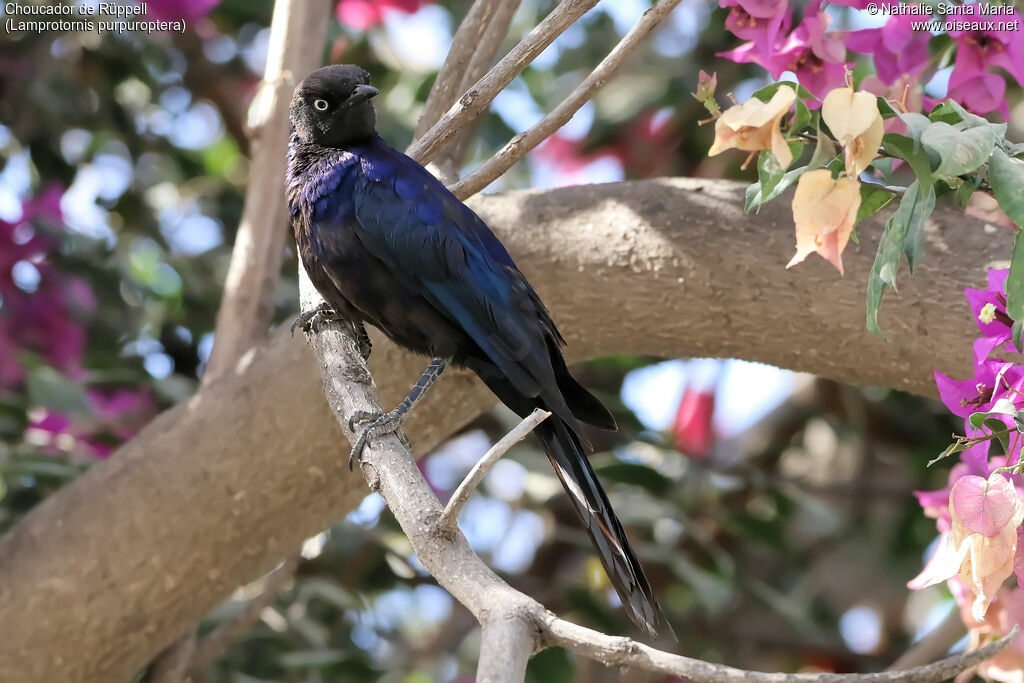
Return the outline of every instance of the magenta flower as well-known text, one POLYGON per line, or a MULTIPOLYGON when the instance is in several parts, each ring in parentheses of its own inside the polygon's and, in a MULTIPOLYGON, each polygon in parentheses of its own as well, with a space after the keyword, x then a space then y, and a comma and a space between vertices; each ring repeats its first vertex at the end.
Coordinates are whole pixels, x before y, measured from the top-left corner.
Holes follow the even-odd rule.
POLYGON ((985 412, 991 409, 994 403, 1001 398, 1007 398, 1013 401, 1020 401, 1021 397, 1019 393, 1024 385, 1024 367, 1019 367, 1010 362, 978 356, 978 349, 984 346, 983 338, 975 341, 975 371, 973 377, 962 381, 954 380, 935 370, 934 375, 941 400, 954 415, 966 417, 975 412, 985 412))
POLYGON ((812 3, 800 25, 779 45, 770 58, 765 58, 754 42, 749 42, 733 50, 717 55, 742 63, 747 62, 759 64, 768 70, 775 79, 779 79, 784 71, 794 72, 800 84, 819 98, 844 83, 846 67, 845 58, 846 48, 841 34, 825 32, 831 18, 825 13, 816 10, 818 3, 812 3))
POLYGON ((1006 312, 1005 282, 1008 274, 1008 269, 988 270, 988 288, 984 290, 966 288, 964 292, 981 335, 975 346, 976 359, 980 361, 988 357, 994 349, 1001 347, 1008 351, 1012 350, 1011 342, 1013 321, 1006 312))
POLYGON ((721 0, 720 6, 731 8, 725 23, 725 28, 741 39, 751 41, 761 52, 762 60, 771 60, 772 50, 780 34, 788 30, 791 24, 792 9, 787 0, 721 0))
POLYGON ((29 415, 29 426, 25 433, 26 441, 41 451, 50 454, 66 453, 95 458, 106 458, 117 445, 133 437, 155 414, 157 405, 147 388, 136 390, 120 389, 106 392, 94 389, 87 390, 91 415, 87 417, 76 417, 44 408, 33 409, 29 415))
POLYGON ((55 367, 67 373, 74 374, 80 372, 80 359, 84 349, 86 332, 80 320, 95 311, 96 301, 86 281, 68 276, 55 268, 48 258, 59 247, 52 231, 42 230, 43 226, 61 227, 62 219, 59 205, 62 191, 59 187, 51 185, 23 203, 21 220, 11 223, 0 221, 0 294, 3 298, 0 317, 0 386, 7 387, 20 383, 25 376, 18 360, 19 350, 25 349, 41 354, 55 367), (31 263, 39 276, 34 291, 23 291, 15 282, 12 269, 20 262, 31 263))
POLYGON ((177 21, 194 22, 207 16, 215 6, 219 4, 220 0, 146 0, 147 12, 146 18, 164 21, 177 21))
POLYGON ((879 28, 865 29, 851 32, 846 41, 846 47, 856 52, 873 55, 878 78, 890 86, 905 76, 918 77, 930 61, 928 46, 931 36, 927 31, 913 31, 912 24, 919 18, 909 15, 898 15, 890 18, 886 24, 879 28))
POLYGON ((430 0, 340 0, 336 7, 336 14, 340 23, 344 26, 360 31, 382 24, 388 11, 396 10, 405 13, 415 13, 422 5, 429 4, 430 0))
MULTIPOLYGON (((958 47, 955 65, 949 81, 949 97, 956 99, 966 107, 979 114, 987 113, 998 109, 1004 118, 1008 118, 1008 109, 1005 99, 1006 82, 1002 77, 990 71, 990 67, 1000 67, 1006 70, 1020 85, 1024 87, 1024 32, 1019 29, 1015 30, 950 31, 950 35, 956 40, 958 47)), ((1018 28, 1021 22, 1021 15, 1015 11, 1011 15, 999 15, 999 21, 1017 22, 1018 28)))
POLYGON ((146 388, 135 390, 120 389, 108 392, 91 389, 87 392, 96 421, 107 431, 122 441, 126 441, 134 436, 149 420, 156 413, 157 405, 152 395, 146 388))

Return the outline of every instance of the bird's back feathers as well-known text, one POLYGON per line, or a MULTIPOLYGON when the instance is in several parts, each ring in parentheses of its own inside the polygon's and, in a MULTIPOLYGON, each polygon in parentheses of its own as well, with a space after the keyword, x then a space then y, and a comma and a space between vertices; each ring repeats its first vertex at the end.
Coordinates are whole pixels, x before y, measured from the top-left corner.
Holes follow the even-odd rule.
POLYGON ((662 618, 650 586, 583 450, 579 421, 614 430, 616 422, 606 408, 570 375, 559 348, 564 342, 546 308, 496 236, 476 214, 453 195, 422 166, 377 138, 342 150, 301 143, 294 135, 289 152, 288 198, 299 255, 313 283, 331 306, 353 320, 374 324, 398 344, 421 354, 446 358, 475 371, 506 405, 523 416, 540 406, 554 414, 536 431, 632 620, 651 633, 662 618))

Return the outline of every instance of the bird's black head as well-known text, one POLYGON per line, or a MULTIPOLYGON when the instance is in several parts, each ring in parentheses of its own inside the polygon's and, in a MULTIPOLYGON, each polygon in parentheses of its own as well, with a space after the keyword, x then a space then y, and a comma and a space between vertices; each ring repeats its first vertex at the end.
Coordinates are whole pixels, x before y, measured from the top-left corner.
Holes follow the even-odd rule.
POLYGON ((340 147, 365 141, 375 136, 375 113, 370 99, 378 94, 378 90, 369 85, 369 74, 363 69, 354 65, 332 65, 315 70, 299 84, 294 93, 291 104, 291 122, 301 141, 331 147, 340 147))

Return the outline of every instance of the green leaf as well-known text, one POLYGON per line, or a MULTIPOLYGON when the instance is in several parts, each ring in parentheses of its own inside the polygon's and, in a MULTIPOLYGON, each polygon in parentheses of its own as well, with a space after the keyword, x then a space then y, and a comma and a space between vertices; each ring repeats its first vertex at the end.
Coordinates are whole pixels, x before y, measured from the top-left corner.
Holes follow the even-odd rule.
MULTIPOLYGON (((972 413, 968 418, 970 425, 975 429, 982 429, 986 419, 996 415, 1013 415, 1018 412, 1011 400, 1006 398, 1001 398, 994 403, 989 411, 979 412, 972 413)), ((1001 424, 1001 428, 1005 429, 1005 425, 1001 424)))
POLYGON ((966 130, 959 130, 948 124, 940 122, 931 124, 921 135, 920 142, 924 147, 938 155, 940 162, 934 173, 938 176, 949 178, 973 171, 987 161, 995 146, 995 134, 987 126, 970 128, 966 130))
POLYGON ((29 399, 31 404, 48 408, 56 412, 87 417, 91 411, 89 401, 84 387, 49 366, 40 365, 30 369, 27 380, 27 387, 29 399))
POLYGON ((1024 353, 1024 327, 1024 319, 1015 321, 1012 327, 1012 336, 1015 347, 1019 353, 1024 353))
POLYGON ((817 142, 811 158, 807 166, 807 170, 814 170, 825 166, 837 156, 837 152, 835 144, 831 138, 827 135, 823 134, 819 125, 816 130, 816 134, 817 142))
POLYGON ((888 190, 875 188, 869 184, 861 184, 860 190, 861 198, 861 202, 856 219, 855 224, 866 218, 875 214, 891 202, 895 195, 888 190))
POLYGON ((759 153, 757 165, 761 196, 768 196, 781 179, 785 171, 774 154, 769 150, 763 150, 759 153))
POLYGON ((674 487, 673 481, 651 468, 644 465, 618 462, 608 465, 594 468, 602 481, 614 481, 639 486, 658 496, 663 496, 674 487))
POLYGON ((980 185, 982 179, 980 176, 970 175, 957 187, 955 197, 957 202, 961 208, 965 208, 969 202, 971 197, 980 185))
POLYGON ((819 101, 816 97, 805 88, 794 82, 788 81, 782 81, 770 84, 754 92, 752 96, 764 101, 769 101, 774 94, 783 84, 791 87, 797 92, 798 98, 805 100, 819 101))
POLYGON ((988 126, 989 122, 984 118, 968 111, 962 106, 954 100, 950 99, 945 104, 956 113, 964 124, 969 124, 965 127, 971 127, 988 126))
POLYGON ((923 182, 929 182, 932 176, 931 167, 931 162, 925 150, 921 148, 910 138, 896 134, 886 134, 883 138, 883 148, 888 155, 904 159, 910 165, 917 178, 923 182))
POLYGON ((803 166, 786 172, 768 195, 764 195, 761 191, 759 183, 755 183, 747 188, 745 199, 745 211, 748 212, 754 208, 758 208, 763 204, 776 198, 798 179, 804 172, 808 170, 808 166, 803 166))
MULTIPOLYGON (((999 149, 995 149, 989 160, 989 170, 987 178, 998 204, 1011 220, 1019 226, 1024 227, 1024 161, 1012 158, 999 149)), ((1014 319, 1019 319, 1011 314, 1014 319)))
POLYGON ((896 275, 908 235, 922 229, 917 223, 923 223, 934 209, 934 188, 930 186, 924 197, 920 197, 920 182, 915 180, 908 188, 897 210, 886 224, 867 285, 866 322, 869 331, 879 337, 885 338, 878 324, 878 311, 886 285, 896 290, 896 275))
POLYGON ((350 656, 344 649, 317 649, 315 650, 297 650, 284 653, 278 656, 278 662, 284 669, 316 669, 328 667, 344 661, 350 656))
POLYGON ((928 185, 923 199, 917 198, 918 205, 914 209, 919 217, 911 221, 904 243, 904 252, 908 261, 909 270, 912 276, 919 264, 925 250, 924 227, 927 218, 934 211, 936 200, 935 185, 928 185))
POLYGON ((1009 272, 1005 285, 1007 297, 1006 312, 1015 321, 1024 320, 1024 231, 1018 231, 1014 240, 1014 245, 1009 272))
POLYGON ((796 111, 790 129, 790 133, 797 133, 809 126, 812 120, 812 116, 805 102, 801 99, 797 99, 796 104, 796 111))
MULTIPOLYGON (((1009 452, 1009 432, 1005 424, 1000 419, 990 417, 985 419, 983 423, 985 428, 997 439, 1002 447, 1004 455, 1009 452)), ((1015 426, 1017 422, 1017 414, 1014 413, 1015 426)))
POLYGON ((900 120, 904 122, 908 129, 908 135, 915 143, 915 150, 919 149, 918 145, 922 134, 932 125, 932 121, 925 115, 918 113, 898 113, 900 120))
POLYGON ((927 463, 926 467, 930 467, 934 464, 956 453, 966 450, 967 445, 962 442, 958 441, 951 444, 936 457, 927 463))
POLYGON ((574 666, 572 661, 565 650, 561 648, 548 648, 538 653, 530 659, 527 667, 525 679, 526 683, 544 683, 552 681, 572 681, 574 677, 574 666))
POLYGON ((759 181, 748 185, 745 191, 745 202, 744 209, 745 213, 749 213, 754 208, 760 206, 761 190, 759 181))
POLYGON ((879 111, 883 118, 884 119, 892 118, 899 115, 899 112, 893 108, 889 101, 885 97, 879 96, 876 99, 876 104, 879 111))

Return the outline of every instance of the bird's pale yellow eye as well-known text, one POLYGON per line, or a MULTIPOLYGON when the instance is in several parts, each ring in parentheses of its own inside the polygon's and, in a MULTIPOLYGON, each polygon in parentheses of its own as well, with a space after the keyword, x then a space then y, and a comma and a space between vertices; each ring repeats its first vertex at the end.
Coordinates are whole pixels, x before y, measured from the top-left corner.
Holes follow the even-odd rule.
POLYGON ((325 111, 328 109, 329 105, 327 101, 323 99, 315 99, 313 103, 314 108, 320 111, 325 111))

